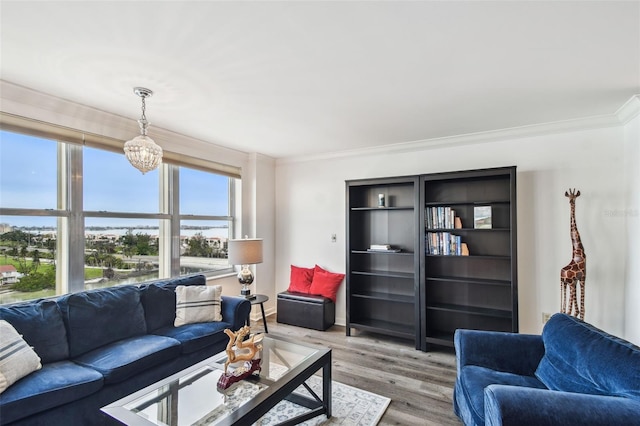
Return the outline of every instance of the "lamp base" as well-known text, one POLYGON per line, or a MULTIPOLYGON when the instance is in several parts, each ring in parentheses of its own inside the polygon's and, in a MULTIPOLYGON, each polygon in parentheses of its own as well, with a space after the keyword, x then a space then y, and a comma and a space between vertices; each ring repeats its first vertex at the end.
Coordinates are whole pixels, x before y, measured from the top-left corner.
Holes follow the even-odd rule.
POLYGON ((249 298, 250 294, 250 286, 254 279, 252 272, 248 269, 248 265, 243 265, 240 271, 237 276, 239 282, 241 286, 241 291, 240 295, 244 297, 249 298))

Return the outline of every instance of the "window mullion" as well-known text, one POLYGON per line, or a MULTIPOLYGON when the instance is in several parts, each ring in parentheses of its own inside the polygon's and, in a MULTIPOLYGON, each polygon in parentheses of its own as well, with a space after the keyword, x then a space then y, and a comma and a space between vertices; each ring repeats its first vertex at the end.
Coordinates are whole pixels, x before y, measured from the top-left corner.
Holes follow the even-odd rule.
POLYGON ((84 251, 85 243, 83 205, 83 183, 82 146, 61 143, 62 159, 59 170, 62 175, 61 184, 59 188, 59 207, 69 211, 68 218, 59 218, 59 240, 63 246, 61 251, 63 268, 58 275, 58 285, 62 286, 62 293, 84 291, 84 251))
POLYGON ((179 167, 173 165, 169 165, 170 180, 169 197, 171 205, 171 209, 170 213, 172 217, 170 221, 171 227, 171 276, 180 276, 180 231, 181 227, 180 220, 180 210, 179 206, 180 202, 179 179, 179 167))
POLYGON ((168 218, 160 221, 159 249, 160 263, 159 261, 160 268, 159 275, 163 278, 178 276, 180 275, 180 233, 179 202, 179 181, 178 166, 163 164, 161 168, 159 176, 160 182, 159 186, 160 196, 160 210, 163 215, 168 218))

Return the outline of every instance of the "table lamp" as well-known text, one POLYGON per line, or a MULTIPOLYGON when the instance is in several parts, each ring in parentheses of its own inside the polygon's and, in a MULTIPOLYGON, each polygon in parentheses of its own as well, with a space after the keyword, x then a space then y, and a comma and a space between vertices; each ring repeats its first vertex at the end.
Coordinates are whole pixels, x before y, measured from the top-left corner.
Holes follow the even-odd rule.
POLYGON ((248 265, 262 263, 263 259, 262 250, 263 244, 263 240, 257 238, 249 239, 246 235, 244 239, 237 239, 229 240, 228 245, 228 260, 231 265, 241 265, 241 269, 237 276, 238 280, 242 287, 240 295, 250 299, 256 296, 251 295, 249 287, 254 280, 254 276, 248 265))

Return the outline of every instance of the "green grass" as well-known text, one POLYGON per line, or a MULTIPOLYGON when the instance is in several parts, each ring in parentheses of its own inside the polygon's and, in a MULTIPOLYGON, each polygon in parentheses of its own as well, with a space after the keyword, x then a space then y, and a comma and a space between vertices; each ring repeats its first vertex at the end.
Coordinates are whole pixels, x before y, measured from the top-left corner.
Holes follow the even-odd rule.
MULTIPOLYGON (((55 289, 47 289, 33 292, 20 292, 16 291, 0 292, 0 304, 4 304, 55 296, 56 294, 55 289)), ((84 272, 85 280, 90 280, 102 277, 104 271, 100 268, 86 267, 84 272)), ((0 265, 12 265, 19 269, 19 262, 11 257, 0 256, 0 265)), ((44 272, 48 269, 53 268, 53 264, 41 262, 38 268, 38 272, 44 272)), ((32 260, 27 260, 26 262, 28 266, 32 265, 32 260)))
MULTIPOLYGON (((3 255, 0 259, 0 265, 13 265, 18 271, 19 269, 20 263, 16 260, 10 257, 5 258, 3 255)), ((38 267, 38 272, 45 272, 49 269, 54 267, 52 263, 44 262, 46 261, 41 261, 38 267)), ((30 260, 26 260, 27 267, 31 267, 33 262, 30 260)))
POLYGON ((9 257, 2 256, 0 259, 0 265, 12 265, 16 267, 16 269, 19 265, 19 263, 15 260, 13 258, 9 257))
MULTIPOLYGON (((103 277, 102 276, 103 272, 102 268, 86 267, 84 274, 85 280, 89 280, 103 277)), ((5 259, 4 257, 0 257, 0 265, 14 265, 18 270, 19 266, 19 262, 9 257, 5 259)), ((41 262, 38 268, 38 272, 45 272, 49 268, 53 268, 53 264, 41 262)), ((27 260, 26 262, 28 266, 32 265, 32 260, 27 260)))
POLYGON ((103 269, 100 268, 86 267, 85 266, 84 275, 85 280, 90 280, 98 278, 101 278, 103 275, 103 269))

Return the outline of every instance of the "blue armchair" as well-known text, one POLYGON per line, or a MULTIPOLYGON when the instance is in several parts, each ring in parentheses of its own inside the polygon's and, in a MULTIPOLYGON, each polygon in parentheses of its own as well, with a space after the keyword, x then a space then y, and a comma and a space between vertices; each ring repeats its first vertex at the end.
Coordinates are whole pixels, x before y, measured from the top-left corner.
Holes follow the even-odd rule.
POLYGON ((468 330, 457 330, 454 338, 457 360, 457 376, 454 392, 454 411, 466 425, 640 425, 640 348, 626 341, 609 334, 573 317, 563 314, 556 314, 546 324, 541 336, 499 332, 468 330))

